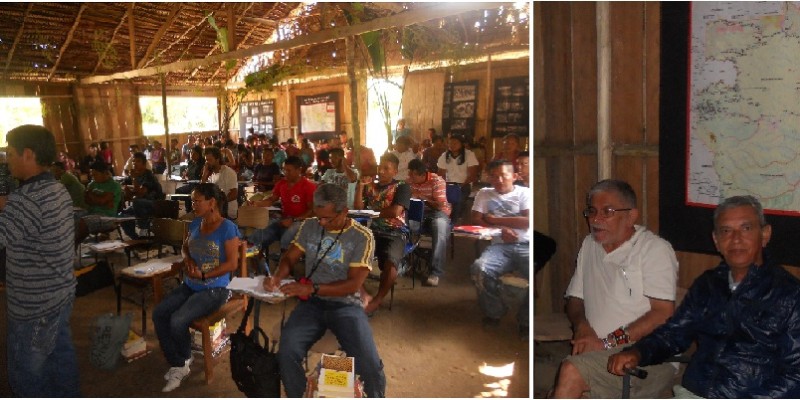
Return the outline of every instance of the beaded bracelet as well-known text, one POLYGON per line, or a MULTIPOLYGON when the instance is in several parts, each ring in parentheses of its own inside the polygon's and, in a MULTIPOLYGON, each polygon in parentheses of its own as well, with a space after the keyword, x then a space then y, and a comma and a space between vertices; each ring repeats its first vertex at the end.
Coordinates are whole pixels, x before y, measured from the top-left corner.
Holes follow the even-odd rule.
POLYGON ((626 344, 630 342, 630 338, 624 326, 623 326, 610 333, 609 333, 607 337, 602 339, 603 344, 605 349, 615 348, 618 345, 626 344))

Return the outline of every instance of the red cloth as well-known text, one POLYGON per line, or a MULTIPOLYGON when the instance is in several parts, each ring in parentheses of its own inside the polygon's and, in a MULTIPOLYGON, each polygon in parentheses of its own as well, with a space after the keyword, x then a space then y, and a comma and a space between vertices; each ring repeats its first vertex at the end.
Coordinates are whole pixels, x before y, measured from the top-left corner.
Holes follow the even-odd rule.
POLYGON ((316 189, 316 185, 305 177, 301 177, 299 181, 290 187, 288 181, 284 178, 277 182, 273 190, 273 194, 279 197, 281 201, 282 215, 286 217, 296 218, 305 213, 309 208, 308 204, 313 203, 313 194, 316 189))

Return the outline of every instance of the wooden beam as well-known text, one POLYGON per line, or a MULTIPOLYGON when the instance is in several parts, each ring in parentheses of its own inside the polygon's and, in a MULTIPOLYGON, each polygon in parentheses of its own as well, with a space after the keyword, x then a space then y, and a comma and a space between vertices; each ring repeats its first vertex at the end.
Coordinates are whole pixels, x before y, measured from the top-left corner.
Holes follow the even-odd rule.
POLYGON ((270 26, 271 27, 277 27, 278 25, 278 21, 275 21, 263 18, 251 17, 244 16, 240 19, 247 21, 256 23, 270 26))
MULTIPOLYGON (((202 25, 206 22, 206 18, 204 15, 196 24, 190 27, 180 35, 177 39, 173 41, 165 48, 158 52, 158 54, 150 60, 146 62, 145 66, 148 66, 153 60, 157 59, 172 47, 185 38, 192 30, 196 29, 202 25)), ((180 56, 177 60, 180 60, 182 57, 201 35, 204 29, 199 29, 197 34, 180 56)))
POLYGON ((61 46, 58 56, 46 80, 50 81, 62 59, 65 51, 73 39, 74 33, 81 20, 81 16, 88 6, 85 2, 81 6, 73 24, 71 28, 68 33, 67 37, 65 41, 61 46))
POLYGON ((609 1, 600 1, 595 4, 596 12, 596 21, 597 43, 596 47, 597 63, 597 118, 598 174, 598 179, 604 179, 611 178, 613 173, 613 145, 610 130, 610 96, 611 74, 610 68, 611 62, 611 43, 609 21, 609 1))
POLYGON ((118 24, 113 31, 112 36, 108 43, 103 50, 99 58, 97 63, 92 72, 92 74, 95 74, 99 67, 102 63, 108 51, 111 47, 115 39, 118 32, 123 25, 126 18, 129 15, 127 9, 121 18, 118 24))
MULTIPOLYGON (((229 49, 237 49, 238 51, 238 46, 244 43, 250 35, 256 28, 254 25, 245 37, 237 46, 232 48, 230 46, 229 49)), ((215 51, 220 47, 218 41, 208 52, 205 57, 209 57, 215 51)), ((196 75, 199 70, 199 67, 194 68, 190 74, 188 79, 192 79, 196 75)), ((212 76, 212 78, 208 80, 210 82, 218 73, 222 65, 221 63, 217 69, 212 76)), ((251 3, 242 13, 243 14, 247 12, 255 3, 251 3)), ((274 4, 270 11, 274 10, 275 6, 274 4)))
POLYGON ((496 9, 502 6, 510 7, 512 3, 504 2, 483 2, 477 3, 464 2, 460 3, 435 3, 431 6, 412 10, 396 15, 372 20, 358 25, 348 26, 341 26, 297 37, 277 43, 271 43, 254 46, 249 48, 216 55, 205 58, 175 62, 170 64, 101 76, 88 77, 80 80, 81 84, 101 83, 118 79, 129 79, 182 70, 208 65, 231 59, 249 57, 266 52, 287 49, 328 42, 365 33, 394 27, 410 25, 475 10, 488 9, 496 9))
POLYGON ((134 12, 133 12, 135 2, 128 3, 129 25, 129 38, 130 60, 132 69, 136 68, 135 57, 135 50, 136 46, 135 39, 135 23, 134 12))
MULTIPOLYGON (((235 48, 237 51, 241 45, 245 44, 250 37, 256 30, 259 26, 254 26, 250 28, 250 29, 240 42, 238 42, 235 48)), ((205 83, 208 84, 213 81, 213 80, 218 74, 222 68, 223 64, 222 62, 217 68, 210 78, 205 83)), ((194 77, 194 76, 200 68, 197 68, 192 71, 190 78, 194 77)), ((238 67, 233 74, 234 77, 238 72, 241 67, 238 67)))
POLYGON ((236 16, 234 8, 235 3, 228 3, 227 31, 227 36, 228 46, 229 50, 233 50, 237 48, 236 37, 236 16))
POLYGON ((146 63, 150 57, 166 31, 172 24, 180 9, 182 5, 181 3, 174 3, 167 18, 164 23, 159 29, 154 36, 144 55, 137 64, 137 68, 143 68, 146 63))
POLYGON ((23 19, 21 24, 18 30, 8 56, 4 70, 4 73, 7 72, 13 57, 16 48, 21 38, 22 33, 23 33, 26 21, 29 14, 33 7, 34 3, 29 3, 24 13, 23 19))

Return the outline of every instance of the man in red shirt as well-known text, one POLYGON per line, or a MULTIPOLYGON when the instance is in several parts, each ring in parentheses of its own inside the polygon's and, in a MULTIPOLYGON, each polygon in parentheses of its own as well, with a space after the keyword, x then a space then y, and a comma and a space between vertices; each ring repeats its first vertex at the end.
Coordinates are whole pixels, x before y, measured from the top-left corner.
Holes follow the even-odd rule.
POLYGON ((417 198, 423 200, 425 204, 423 227, 430 230, 432 237, 432 246, 433 252, 429 263, 431 267, 431 273, 425 282, 429 286, 438 286, 439 278, 443 275, 446 258, 446 248, 449 229, 449 218, 451 211, 451 205, 447 202, 446 193, 446 181, 436 174, 427 171, 425 164, 422 160, 414 159, 408 163, 408 182, 411 189, 412 198, 417 198))
POLYGON ((316 185, 302 175, 305 169, 302 159, 296 156, 289 156, 284 163, 284 171, 285 177, 276 183, 271 196, 267 199, 248 203, 257 206, 268 207, 280 200, 282 211, 282 218, 273 222, 264 229, 257 229, 248 238, 252 243, 261 244, 261 251, 265 253, 273 242, 280 240, 282 250, 288 247, 299 227, 299 221, 313 215, 313 194, 316 189, 316 185))

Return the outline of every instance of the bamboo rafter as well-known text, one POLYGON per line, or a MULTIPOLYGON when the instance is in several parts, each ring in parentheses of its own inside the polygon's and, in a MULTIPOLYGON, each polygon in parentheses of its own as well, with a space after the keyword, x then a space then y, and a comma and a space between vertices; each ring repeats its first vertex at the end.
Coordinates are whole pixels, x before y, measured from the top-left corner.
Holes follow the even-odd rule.
POLYGON ((151 55, 155 49, 162 37, 166 31, 172 24, 175 18, 182 7, 182 3, 175 3, 172 7, 169 15, 165 21, 159 29, 154 36, 143 57, 142 57, 137 65, 137 68, 143 68, 146 62, 148 62, 151 55))
POLYGON ((52 77, 61 61, 63 55, 66 49, 72 41, 75 31, 80 22, 82 15, 88 6, 84 3, 80 8, 78 13, 65 41, 61 46, 58 56, 51 70, 48 75, 46 80, 49 81, 52 77))

